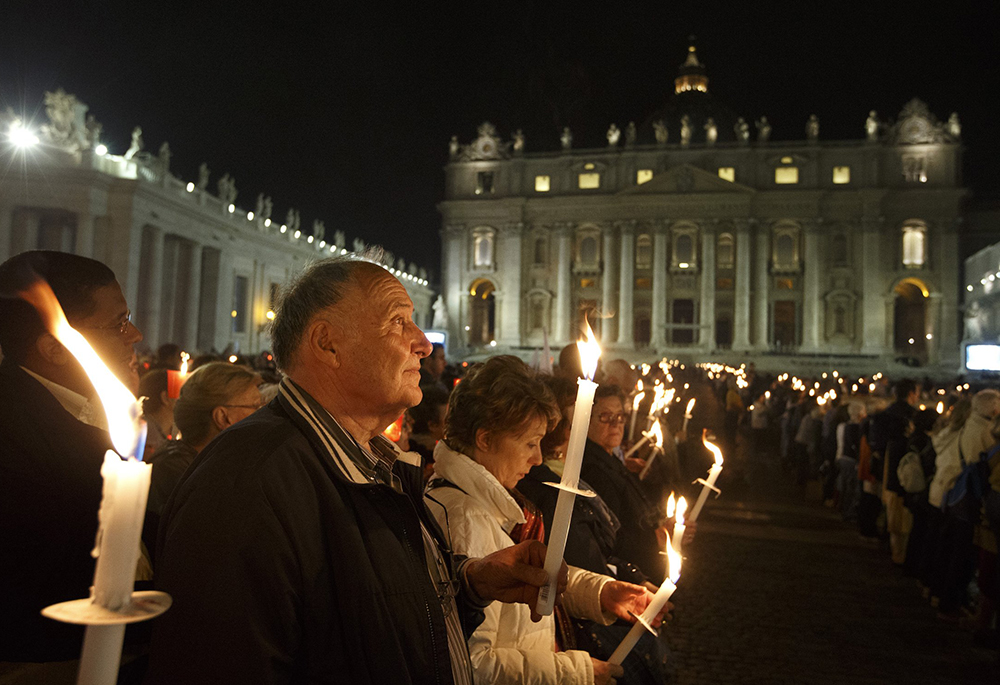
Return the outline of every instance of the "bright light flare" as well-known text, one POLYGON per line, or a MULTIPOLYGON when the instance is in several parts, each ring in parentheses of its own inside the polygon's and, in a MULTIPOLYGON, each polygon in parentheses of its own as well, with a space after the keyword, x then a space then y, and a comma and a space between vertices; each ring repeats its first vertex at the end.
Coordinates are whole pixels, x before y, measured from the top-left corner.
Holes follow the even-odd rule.
POLYGON ((179 371, 182 376, 187 374, 189 365, 190 354, 183 350, 180 354, 182 360, 179 371))
POLYGON ((670 540, 670 536, 667 535, 666 553, 668 561, 668 577, 672 584, 676 584, 679 579, 681 572, 682 556, 673 547, 670 540))
POLYGON ((38 145, 40 141, 37 135, 29 129, 25 127, 19 122, 15 122, 10 128, 8 132, 8 138, 15 146, 21 149, 26 149, 38 145))
POLYGON ((659 420, 654 421, 654 422, 650 432, 654 438, 656 448, 662 450, 663 440, 664 440, 660 422, 659 420))
POLYGON ((637 412, 638 408, 645 396, 645 392, 640 392, 633 398, 633 412, 637 412))
POLYGON ((696 398, 691 398, 688 403, 685 410, 685 416, 690 417, 694 407, 696 403, 696 398))
POLYGON ((675 524, 684 525, 685 521, 685 514, 687 510, 687 503, 684 497, 680 497, 676 505, 675 518, 675 524))
POLYGON ((936 406, 936 410, 939 415, 944 413, 944 403, 943 401, 939 401, 936 406))
POLYGON ((598 363, 601 353, 601 349, 588 322, 585 330, 586 341, 577 341, 577 345, 580 355, 581 369, 585 378, 592 381, 596 373, 598 363))
POLYGON ((97 392, 105 411, 112 443, 120 456, 129 457, 135 453, 141 432, 140 415, 141 409, 135 397, 103 362, 84 337, 70 325, 51 287, 44 280, 38 279, 25 290, 19 292, 19 296, 34 306, 43 320, 47 330, 78 360, 97 392))
POLYGON ((723 456, 720 448, 707 439, 707 435, 703 435, 703 444, 714 456, 716 466, 723 466, 723 456))
POLYGON ((666 515, 668 519, 673 518, 675 513, 676 507, 675 495, 673 491, 669 495, 667 502, 666 509, 666 515))

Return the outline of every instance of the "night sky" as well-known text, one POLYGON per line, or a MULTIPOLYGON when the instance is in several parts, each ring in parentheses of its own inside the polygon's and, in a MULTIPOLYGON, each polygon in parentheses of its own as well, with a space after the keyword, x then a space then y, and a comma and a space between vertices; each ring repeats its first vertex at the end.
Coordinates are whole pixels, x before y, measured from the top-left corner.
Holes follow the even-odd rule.
POLYGON ((448 140, 453 133, 468 144, 482 120, 492 121, 506 140, 517 127, 525 130, 527 152, 557 149, 561 127, 572 126, 575 147, 601 146, 609 123, 641 122, 668 103, 689 35, 696 34, 699 58, 707 65, 712 96, 749 121, 765 114, 774 126, 773 140, 801 139, 808 114, 819 115, 822 139, 861 138, 868 110, 893 119, 910 98, 921 97, 941 120, 958 110, 964 128, 966 181, 978 198, 997 197, 1000 186, 1000 76, 996 48, 1000 13, 997 2, 939 3, 930 12, 913 3, 795 3, 779 11, 774 3, 622 3, 591 10, 588 4, 482 4, 446 12, 435 3, 410 3, 406 9, 337 2, 290 10, 289 3, 175 6, 168 2, 4 2, 0 24, 0 103, 44 122, 43 91, 61 87, 83 100, 104 126, 103 140, 115 154, 126 151, 132 126, 142 125, 147 150, 154 152, 168 139, 173 152, 172 172, 193 181, 202 160, 213 170, 211 189, 224 171, 235 176, 240 193, 236 204, 252 210, 258 192, 272 195, 277 219, 291 206, 300 209, 304 228, 320 217, 331 235, 337 228, 437 272, 440 259, 439 218, 448 140))

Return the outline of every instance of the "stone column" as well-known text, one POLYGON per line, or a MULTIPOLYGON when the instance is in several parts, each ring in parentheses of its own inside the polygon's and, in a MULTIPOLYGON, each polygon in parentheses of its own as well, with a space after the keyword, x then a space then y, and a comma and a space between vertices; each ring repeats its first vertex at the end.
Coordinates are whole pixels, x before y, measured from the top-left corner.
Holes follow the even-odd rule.
POLYGON ((197 349, 198 343, 198 328, 201 305, 201 285, 203 245, 193 241, 190 246, 189 257, 188 284, 185 335, 184 346, 193 355, 197 349))
POLYGON ((95 218, 89 211, 77 214, 77 219, 74 250, 75 254, 86 257, 93 257, 94 243, 95 218))
POLYGON ((881 218, 867 217, 862 219, 862 247, 863 299, 862 303, 863 319, 863 340, 862 353, 881 356, 885 351, 886 321, 887 310, 883 285, 883 276, 884 270, 893 268, 893 264, 883 264, 881 258, 881 218))
POLYGON ((157 228, 149 227, 151 237, 149 255, 148 274, 139 274, 139 278, 147 278, 149 285, 148 291, 149 299, 146 305, 146 320, 142 322, 144 337, 148 345, 155 350, 160 343, 163 282, 164 232, 157 228))
MULTIPOLYGON (((942 263, 938 267, 943 275, 940 286, 942 295, 938 325, 932 332, 938 354, 937 361, 941 365, 957 368, 961 362, 960 357, 961 353, 959 323, 963 318, 957 306, 961 300, 958 282, 959 262, 953 261, 949 267, 942 263)), ((941 233, 937 255, 957 255, 959 251, 958 243, 961 218, 939 224, 941 233)))
POLYGON ((823 303, 821 297, 821 273, 823 260, 819 248, 819 227, 818 222, 805 222, 803 227, 804 233, 804 277, 803 300, 802 343, 803 351, 814 352, 818 350, 821 340, 823 303))
POLYGON ((618 345, 630 347, 634 347, 634 316, 633 309, 635 256, 634 255, 634 234, 636 221, 632 220, 616 223, 620 231, 620 265, 618 323, 618 345))
POLYGON ((557 242, 558 266, 557 273, 555 318, 553 322, 553 338, 556 344, 561 346, 568 344, 571 340, 571 308, 572 290, 570 278, 571 256, 571 246, 570 225, 566 223, 556 223, 554 227, 557 242))
POLYGON ((667 253, 667 244, 666 221, 656 223, 654 230, 654 241, 651 326, 651 337, 650 346, 655 349, 665 346, 667 293, 666 288, 667 253))
POLYGON ((0 204, 0 263, 6 261, 11 255, 13 223, 13 211, 11 205, 0 204))
POLYGON ((699 321, 700 325, 698 338, 700 346, 707 352, 711 352, 715 346, 715 315, 716 283, 715 232, 703 226, 701 230, 702 236, 702 246, 700 264, 702 270, 699 321))
POLYGON ((216 327, 215 346, 217 350, 222 350, 235 341, 235 336, 233 332, 233 320, 231 313, 233 306, 235 269, 233 256, 228 249, 222 249, 220 254, 218 276, 218 296, 215 315, 216 319, 216 327))
MULTIPOLYGON (((612 313, 617 314, 617 302, 615 298, 615 288, 617 276, 615 253, 615 231, 611 225, 605 225, 603 229, 603 248, 602 261, 603 265, 602 282, 602 295, 601 312, 606 316, 612 313)), ((611 316, 602 319, 602 344, 607 345, 617 340, 619 316, 611 316)))
POLYGON ((462 310, 463 299, 467 299, 468 295, 467 288, 469 284, 462 282, 463 266, 463 250, 465 227, 461 225, 446 225, 441 232, 443 252, 441 285, 448 317, 449 344, 454 348, 467 346, 468 336, 465 331, 462 310))
POLYGON ((503 302, 497 302, 500 321, 498 343, 507 346, 521 346, 521 328, 520 319, 522 298, 521 294, 522 258, 522 238, 524 223, 507 223, 499 229, 497 272, 503 302))
POLYGON ((926 357, 928 365, 935 365, 941 362, 940 355, 940 345, 943 332, 941 327, 944 300, 942 292, 932 292, 925 300, 925 336, 929 334, 930 338, 925 338, 926 357))
POLYGON ((751 350, 750 335, 750 305, 751 283, 750 279, 752 254, 749 222, 744 220, 734 222, 736 230, 735 235, 736 243, 734 247, 735 253, 734 327, 733 350, 744 352, 751 350))
POLYGON ((763 351, 769 349, 769 293, 770 233, 769 226, 758 223, 756 230, 756 245, 754 286, 754 320, 755 338, 754 343, 755 349, 763 351))

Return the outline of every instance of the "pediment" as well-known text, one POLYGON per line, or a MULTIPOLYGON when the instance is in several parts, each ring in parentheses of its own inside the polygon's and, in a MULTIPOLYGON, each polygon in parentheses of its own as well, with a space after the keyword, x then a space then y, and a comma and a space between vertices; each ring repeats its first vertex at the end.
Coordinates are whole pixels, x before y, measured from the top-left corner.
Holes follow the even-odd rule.
POLYGON ((728 181, 702 169, 689 164, 683 164, 656 175, 644 184, 630 187, 618 193, 620 195, 630 194, 634 195, 663 194, 716 193, 753 193, 754 189, 738 183, 728 181))

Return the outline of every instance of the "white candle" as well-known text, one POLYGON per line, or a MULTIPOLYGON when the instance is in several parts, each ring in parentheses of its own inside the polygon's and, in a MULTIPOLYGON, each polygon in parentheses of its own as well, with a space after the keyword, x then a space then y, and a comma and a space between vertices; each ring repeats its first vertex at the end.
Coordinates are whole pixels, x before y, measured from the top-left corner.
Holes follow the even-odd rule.
POLYGON ((682 496, 678 501, 674 517, 675 521, 673 529, 673 534, 671 538, 672 547, 679 556, 682 550, 682 546, 685 529, 685 518, 684 516, 687 506, 686 500, 682 496))
POLYGON ((715 456, 715 463, 710 467, 707 480, 703 482, 703 487, 695 506, 687 520, 691 523, 696 522, 702 508, 708 496, 709 491, 713 489, 722 469, 723 458, 719 448, 707 440, 703 434, 703 443, 715 456))
MULTIPOLYGON (((575 489, 578 485, 595 393, 598 385, 592 381, 600 354, 600 349, 588 324, 587 329, 588 343, 578 342, 583 373, 587 377, 578 379, 578 391, 562 477, 560 485, 575 489)), ((556 596, 556 587, 562 562, 576 494, 572 491, 560 489, 554 514, 552 528, 548 536, 548 543, 544 566, 549 578, 548 584, 540 588, 536 609, 537 613, 544 616, 552 613, 556 596)))
POLYGON ((687 430, 689 420, 692 418, 692 412, 696 402, 696 398, 691 398, 686 407, 682 429, 685 433, 687 430))
POLYGON ((662 452, 663 436, 660 422, 657 420, 654 424, 651 434, 655 439, 654 449, 647 459, 646 463, 641 471, 639 475, 640 480, 644 480, 648 473, 657 455, 662 452))

